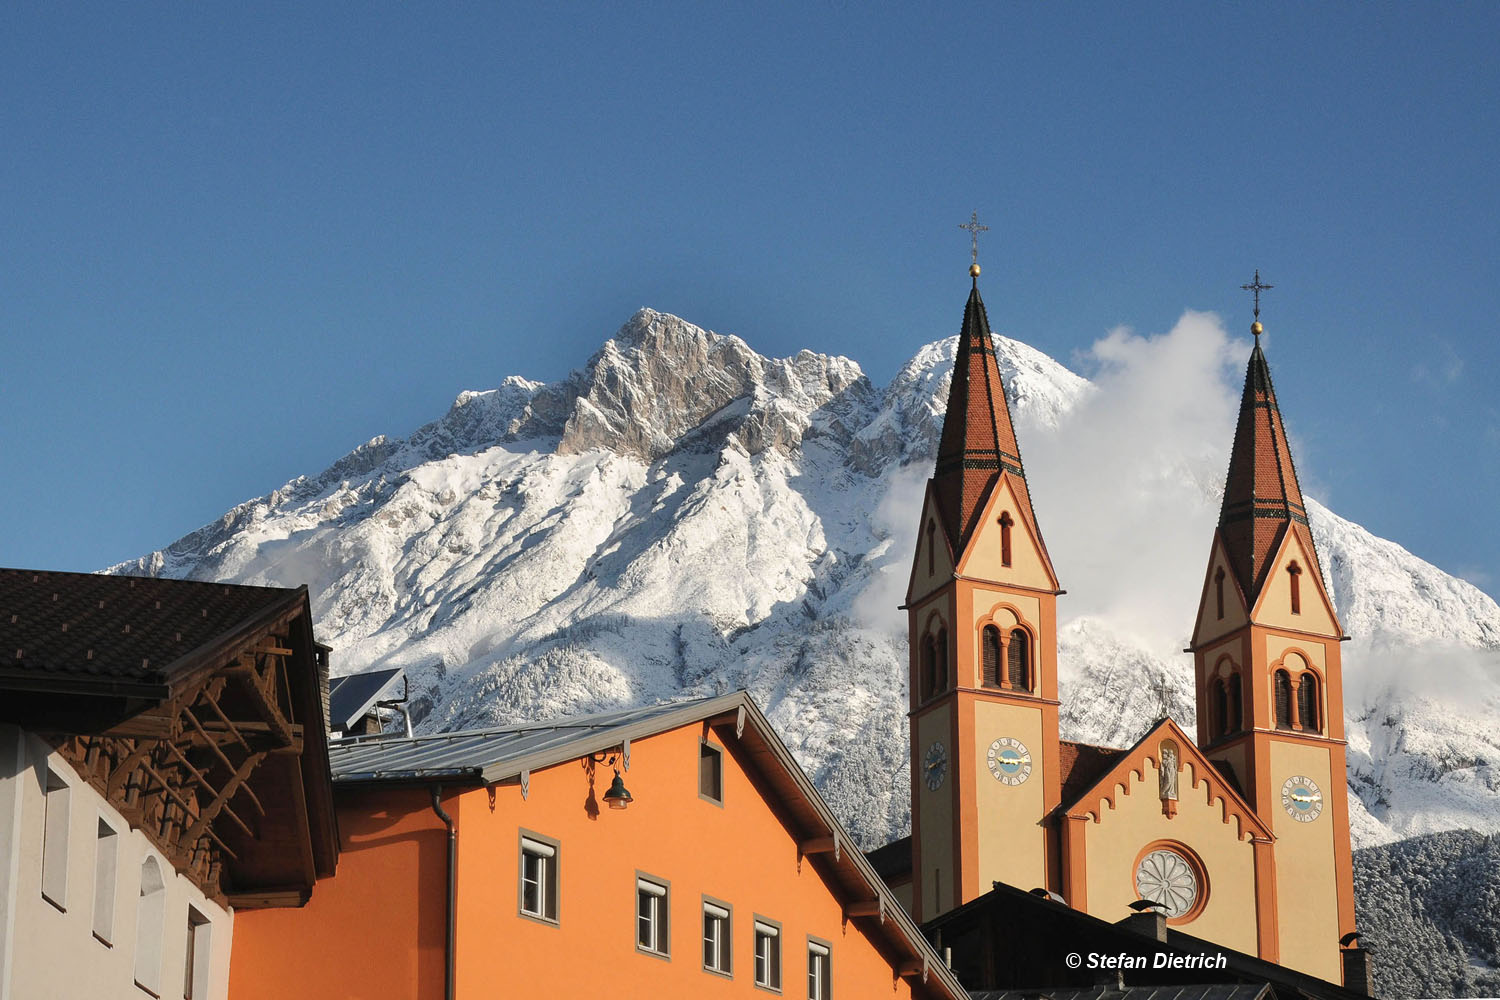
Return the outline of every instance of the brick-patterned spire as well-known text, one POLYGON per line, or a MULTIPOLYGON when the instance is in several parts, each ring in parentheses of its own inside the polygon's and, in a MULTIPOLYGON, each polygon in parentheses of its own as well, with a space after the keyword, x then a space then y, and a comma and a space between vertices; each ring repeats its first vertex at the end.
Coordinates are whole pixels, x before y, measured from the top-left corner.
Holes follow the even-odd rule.
POLYGON ((976 526, 981 508, 1002 469, 1011 472, 1024 518, 1037 530, 1003 382, 998 367, 985 308, 977 288, 977 278, 966 305, 934 475, 935 492, 955 555, 963 551, 976 526))
POLYGON ((1257 338, 1248 365, 1237 426, 1233 442, 1219 524, 1231 562, 1242 589, 1253 605, 1284 527, 1302 534, 1309 552, 1314 552, 1303 500, 1267 363, 1257 338))

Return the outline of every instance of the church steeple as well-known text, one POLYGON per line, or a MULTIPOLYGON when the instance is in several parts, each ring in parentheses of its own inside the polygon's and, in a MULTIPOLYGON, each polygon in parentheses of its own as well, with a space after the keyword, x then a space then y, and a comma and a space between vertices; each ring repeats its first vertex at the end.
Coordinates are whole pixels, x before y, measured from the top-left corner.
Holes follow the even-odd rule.
POLYGON ((1011 473, 1021 514, 1039 537, 1004 384, 998 366, 984 303, 977 288, 978 264, 971 266, 974 283, 965 308, 933 481, 934 490, 952 551, 960 554, 968 545, 985 502, 1002 470, 1011 473))
POLYGON ((1249 359, 1217 531, 1212 546, 1191 647, 1195 661, 1199 744, 1223 773, 1233 774, 1248 803, 1273 836, 1254 842, 1258 955, 1338 983, 1342 975, 1340 937, 1355 930, 1349 833, 1340 644, 1344 634, 1324 583, 1281 413, 1260 337, 1258 294, 1266 288, 1257 274, 1253 284, 1243 286, 1257 295, 1256 319, 1250 329, 1256 340, 1249 359))
POLYGON ((1306 511, 1265 355, 1261 347, 1257 320, 1255 345, 1249 360, 1226 481, 1219 523, 1232 569, 1248 602, 1253 605, 1264 584, 1272 556, 1284 531, 1291 530, 1306 536, 1307 547, 1312 548, 1306 511))
MULTIPOLYGON (((997 880, 1014 886, 1060 888, 1061 862, 1041 817, 1050 815, 1060 801, 1056 627, 1057 580, 1038 531, 1004 386, 977 281, 977 259, 968 272, 974 280, 965 309, 936 466, 924 500, 905 607, 909 622, 913 829, 912 913, 924 920, 978 897, 997 880)), ((964 228, 975 234, 984 228, 974 218, 964 228)))

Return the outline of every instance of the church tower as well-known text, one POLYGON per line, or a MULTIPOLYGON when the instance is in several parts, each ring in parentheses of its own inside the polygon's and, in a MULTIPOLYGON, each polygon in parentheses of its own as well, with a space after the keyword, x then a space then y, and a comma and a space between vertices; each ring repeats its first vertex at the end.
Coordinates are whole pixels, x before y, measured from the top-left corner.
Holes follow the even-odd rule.
POLYGON ((1227 765, 1254 811, 1275 837, 1255 847, 1259 956, 1336 983, 1342 980, 1340 937, 1355 929, 1340 657, 1341 627, 1326 588, 1260 336, 1258 294, 1264 288, 1257 272, 1254 284, 1245 286, 1256 293, 1255 345, 1249 360, 1218 526, 1215 533, 1191 647, 1195 658, 1199 747, 1223 768, 1227 765))
POLYGON ((911 760, 913 816, 913 915, 926 920, 987 892, 995 880, 1026 889, 1060 886, 1060 867, 1042 821, 1059 803, 1056 598, 1060 590, 1036 519, 985 310, 977 287, 978 263, 969 270, 974 283, 965 308, 935 472, 928 482, 905 606, 909 616, 911 760))

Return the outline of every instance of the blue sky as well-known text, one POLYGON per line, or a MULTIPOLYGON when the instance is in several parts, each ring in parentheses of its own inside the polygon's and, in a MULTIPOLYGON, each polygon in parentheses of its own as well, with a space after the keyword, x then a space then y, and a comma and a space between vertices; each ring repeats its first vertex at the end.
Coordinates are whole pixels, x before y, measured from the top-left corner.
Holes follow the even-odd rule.
POLYGON ((473 4, 13 4, 0 9, 0 478, 0 564, 86 570, 145 553, 379 433, 403 434, 442 413, 459 389, 492 387, 510 373, 551 380, 580 365, 637 307, 650 304, 782 356, 804 348, 854 357, 881 384, 924 342, 956 332, 966 291, 967 236, 955 227, 975 209, 992 228, 981 246, 984 292, 994 326, 1068 362, 1116 325, 1165 332, 1186 309, 1217 311, 1237 334, 1250 319, 1243 284, 1257 266, 1275 287, 1263 302, 1273 369, 1312 491, 1341 513, 1495 592, 1500 589, 1500 404, 1494 391, 1500 233, 1498 8, 1487 5, 654 5, 648 8, 473 4))

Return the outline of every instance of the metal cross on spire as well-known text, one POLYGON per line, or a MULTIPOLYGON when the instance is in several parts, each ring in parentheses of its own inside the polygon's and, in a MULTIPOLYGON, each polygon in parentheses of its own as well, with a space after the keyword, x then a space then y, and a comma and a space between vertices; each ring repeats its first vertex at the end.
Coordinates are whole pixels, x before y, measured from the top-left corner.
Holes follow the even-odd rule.
POLYGON ((1176 700, 1176 690, 1169 677, 1164 672, 1157 680, 1155 688, 1159 709, 1159 716, 1169 716, 1176 700))
POLYGON ((979 232, 988 231, 990 227, 977 223, 977 211, 971 214, 971 219, 968 223, 960 224, 959 228, 967 230, 971 233, 971 266, 977 265, 977 241, 979 232))
POLYGON ((1252 283, 1241 285, 1243 290, 1253 291, 1254 299, 1254 318, 1258 321, 1259 313, 1259 298, 1260 292, 1275 287, 1261 282, 1257 268, 1255 272, 1255 276, 1252 283))

